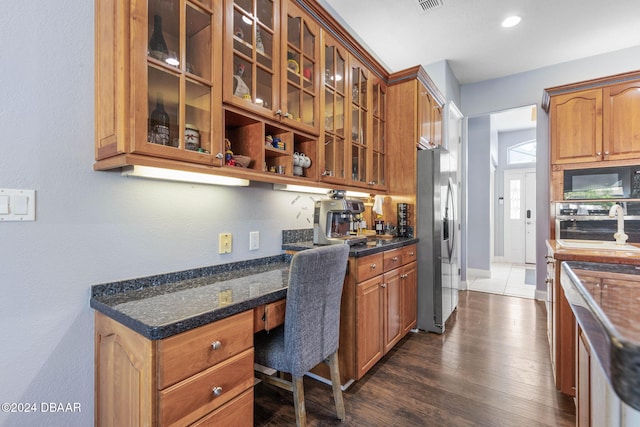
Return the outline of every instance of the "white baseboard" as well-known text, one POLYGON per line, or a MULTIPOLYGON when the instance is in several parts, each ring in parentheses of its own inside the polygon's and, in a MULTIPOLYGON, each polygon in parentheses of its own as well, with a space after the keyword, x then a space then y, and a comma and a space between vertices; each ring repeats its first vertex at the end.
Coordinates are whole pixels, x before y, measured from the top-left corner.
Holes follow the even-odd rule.
POLYGON ((472 268, 468 268, 467 271, 467 277, 472 276, 474 277, 491 278, 491 271, 489 270, 476 269, 472 268))
POLYGON ((536 289, 535 294, 535 299, 541 301, 546 301, 547 299, 547 294, 546 290, 542 290, 536 289))

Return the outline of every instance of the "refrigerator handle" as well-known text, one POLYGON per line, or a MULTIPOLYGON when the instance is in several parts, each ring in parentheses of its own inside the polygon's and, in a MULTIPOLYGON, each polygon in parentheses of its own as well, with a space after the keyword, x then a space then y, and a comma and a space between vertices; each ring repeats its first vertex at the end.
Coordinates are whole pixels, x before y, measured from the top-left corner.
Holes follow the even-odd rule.
MULTIPOLYGON (((452 186, 451 179, 449 179, 447 190, 447 206, 451 208, 452 217, 455 222, 455 205, 453 199, 453 191, 452 186)), ((454 248, 455 240, 455 225, 451 230, 451 237, 448 242, 448 250, 449 260, 451 260, 454 248)), ((447 229, 449 224, 447 219, 447 229)))

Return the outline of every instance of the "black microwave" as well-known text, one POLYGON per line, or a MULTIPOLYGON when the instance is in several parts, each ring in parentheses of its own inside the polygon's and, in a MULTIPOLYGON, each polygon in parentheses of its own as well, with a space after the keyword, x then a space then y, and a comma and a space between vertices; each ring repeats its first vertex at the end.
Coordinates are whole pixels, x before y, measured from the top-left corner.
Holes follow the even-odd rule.
POLYGON ((620 166, 616 167, 609 167, 585 169, 567 170, 564 171, 564 200, 571 200, 619 199, 640 198, 640 166, 620 166))

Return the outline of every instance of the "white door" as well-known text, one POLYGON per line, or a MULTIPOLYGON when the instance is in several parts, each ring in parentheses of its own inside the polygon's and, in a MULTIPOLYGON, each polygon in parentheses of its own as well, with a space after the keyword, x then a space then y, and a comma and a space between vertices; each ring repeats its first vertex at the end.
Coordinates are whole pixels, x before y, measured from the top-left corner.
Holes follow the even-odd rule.
POLYGON ((536 176, 535 172, 527 172, 525 175, 525 252, 525 263, 532 264, 536 264, 536 182, 536 176))
POLYGON ((535 263, 535 169, 516 169, 504 171, 504 256, 506 261, 514 263, 535 263))

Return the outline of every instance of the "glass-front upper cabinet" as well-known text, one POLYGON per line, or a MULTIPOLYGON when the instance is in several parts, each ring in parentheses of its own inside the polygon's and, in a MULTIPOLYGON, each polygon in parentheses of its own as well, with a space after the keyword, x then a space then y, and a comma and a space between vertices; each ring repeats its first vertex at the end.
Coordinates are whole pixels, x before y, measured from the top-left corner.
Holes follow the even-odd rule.
POLYGON ((369 71, 356 61, 351 58, 350 73, 350 97, 351 101, 350 136, 350 156, 349 160, 350 168, 350 182, 356 185, 367 185, 367 165, 369 145, 369 106, 370 86, 369 71))
POLYGON ((323 65, 324 70, 322 99, 324 118, 324 143, 321 152, 323 168, 322 173, 322 181, 344 183, 346 179, 345 150, 345 132, 348 95, 346 91, 347 87, 347 53, 345 49, 325 32, 324 36, 323 65))
POLYGON ((224 25, 226 29, 224 51, 224 101, 271 117, 279 106, 277 71, 279 64, 279 32, 276 28, 279 8, 274 0, 225 0, 226 21, 224 25))
POLYGON ((298 128, 318 134, 318 117, 319 99, 318 95, 319 41, 319 25, 291 2, 270 0, 225 0, 224 78, 224 102, 298 128))
POLYGON ((372 155, 371 166, 371 174, 369 180, 369 185, 386 189, 386 177, 385 173, 386 169, 385 165, 386 159, 386 86, 377 77, 372 84, 372 120, 371 151, 372 155))
POLYGON ((318 122, 319 98, 318 94, 319 78, 319 54, 320 36, 319 25, 291 1, 283 1, 282 26, 284 43, 281 61, 282 65, 281 82, 281 94, 282 100, 280 108, 281 117, 287 124, 316 133, 319 127, 318 122))
MULTIPOLYGON (((171 0, 149 0, 144 15, 147 19, 147 25, 142 33, 148 35, 140 42, 140 56, 135 56, 132 62, 133 80, 132 90, 134 97, 136 126, 132 151, 163 157, 210 164, 220 162, 215 156, 220 150, 221 139, 212 117, 220 117, 221 88, 215 83, 215 68, 220 66, 219 54, 221 45, 214 40, 214 30, 221 22, 221 14, 216 0, 189 1, 171 0), (143 81, 134 71, 143 68, 143 81), (138 117, 146 117, 144 127, 138 117), (146 91, 144 96, 137 91, 146 91)), ((141 7, 146 2, 135 2, 135 7, 141 7)))

